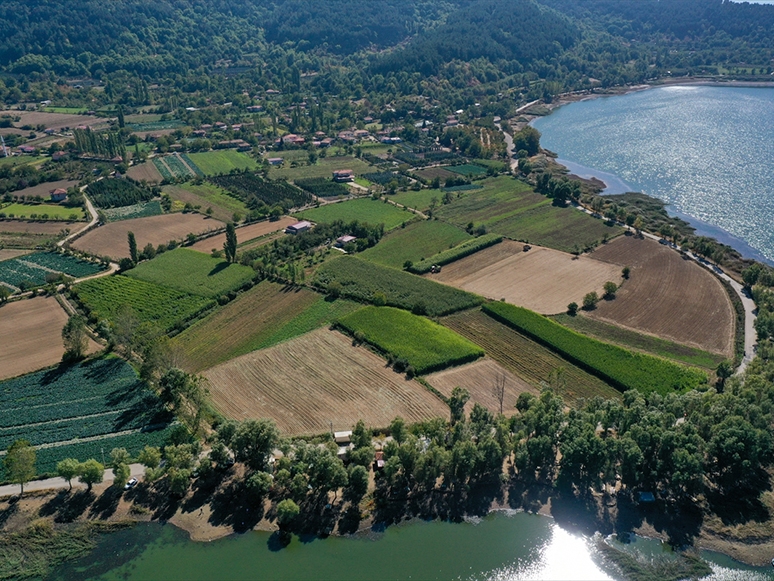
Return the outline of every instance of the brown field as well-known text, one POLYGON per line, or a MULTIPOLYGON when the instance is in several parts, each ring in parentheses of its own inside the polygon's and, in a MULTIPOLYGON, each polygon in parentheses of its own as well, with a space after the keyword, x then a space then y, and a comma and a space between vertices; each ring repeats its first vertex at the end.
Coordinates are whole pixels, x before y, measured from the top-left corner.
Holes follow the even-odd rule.
POLYGON ((687 345, 731 357, 733 350, 735 316, 733 307, 722 284, 711 274, 692 260, 682 258, 677 252, 650 239, 639 239, 632 236, 623 236, 593 251, 594 258, 620 266, 631 266, 631 275, 612 301, 600 301, 598 308, 589 313, 590 317, 687 345))
MULTIPOLYGON (((37 298, 13 302, 0 307, 0 335, 3 347, 0 351, 0 380, 27 373, 56 364, 61 360, 64 350, 61 334, 62 329, 69 318, 54 297, 37 297, 37 298)), ((88 349, 91 353, 100 349, 98 344, 90 340, 88 349)))
POLYGON ((127 172, 127 176, 132 179, 137 181, 156 182, 161 182, 163 178, 153 163, 147 160, 146 162, 141 164, 132 166, 127 172))
POLYGON ((24 249, 0 249, 0 261, 8 260, 14 258, 28 254, 32 251, 24 249))
POLYGON ((409 424, 434 417, 446 417, 449 409, 443 402, 420 384, 392 371, 381 358, 363 347, 353 347, 350 339, 335 331, 321 329, 270 348, 247 354, 205 372, 214 405, 225 416, 240 420, 250 418, 272 418, 282 433, 295 435, 324 433, 332 429, 349 429, 362 419, 369 427, 385 427, 397 416, 402 416, 409 424))
POLYGON ((72 180, 60 180, 58 181, 41 183, 35 186, 12 192, 13 196, 28 198, 33 198, 36 196, 41 196, 44 200, 50 197, 50 191, 61 188, 67 189, 78 184, 78 181, 72 180))
POLYGON ((598 396, 608 399, 620 397, 620 393, 602 381, 561 358, 546 348, 489 317, 480 310, 475 310, 449 316, 441 319, 441 323, 482 347, 488 356, 504 368, 528 384, 538 389, 551 383, 567 404, 576 404, 581 397, 588 399, 598 396))
MULTIPOLYGON (((271 233, 283 230, 288 226, 297 222, 299 220, 289 217, 283 217, 274 222, 269 221, 265 221, 247 225, 236 229, 238 244, 240 244, 271 233)), ((201 240, 190 247, 201 252, 209 253, 214 249, 222 250, 226 239, 225 233, 223 233, 201 240)))
POLYGON ((459 177, 459 175, 440 167, 432 167, 414 171, 414 174, 424 180, 432 181, 436 176, 442 180, 452 177, 459 177))
POLYGON ((443 267, 441 274, 426 275, 434 280, 497 300, 504 298, 507 302, 544 314, 555 314, 566 311, 569 302, 581 303, 584 295, 592 290, 602 295, 603 283, 610 281, 621 283, 621 268, 616 265, 595 260, 586 256, 575 259, 572 255, 548 248, 533 246, 529 252, 523 252, 523 244, 505 240, 503 242, 443 267))
POLYGON ((515 407, 519 395, 524 392, 539 394, 539 390, 533 386, 512 374, 491 359, 486 358, 475 362, 429 375, 425 379, 446 397, 451 396, 452 390, 458 386, 464 388, 470 393, 471 397, 466 407, 466 411, 470 412, 474 404, 478 403, 494 413, 500 413, 500 406, 498 398, 493 394, 498 378, 502 378, 505 386, 503 404, 503 413, 508 416, 516 412, 515 407))
POLYGON ((64 229, 69 229, 74 226, 78 227, 82 227, 82 225, 65 222, 54 221, 36 222, 31 222, 20 220, 8 220, 0 220, 0 232, 51 235, 58 235, 64 229))
POLYGON ((107 123, 107 119, 91 116, 74 114, 54 113, 31 111, 27 112, 23 111, 15 112, 12 113, 21 117, 20 121, 15 123, 20 127, 26 125, 30 125, 34 126, 42 124, 51 129, 74 128, 82 125, 87 126, 97 125, 103 123, 107 123))
POLYGON ((154 246, 174 240, 180 241, 186 237, 188 233, 200 234, 212 230, 225 227, 223 223, 194 213, 175 213, 170 214, 140 218, 109 223, 93 230, 73 242, 73 246, 81 250, 94 254, 118 259, 129 256, 127 237, 129 231, 134 232, 139 249, 151 242, 154 246))

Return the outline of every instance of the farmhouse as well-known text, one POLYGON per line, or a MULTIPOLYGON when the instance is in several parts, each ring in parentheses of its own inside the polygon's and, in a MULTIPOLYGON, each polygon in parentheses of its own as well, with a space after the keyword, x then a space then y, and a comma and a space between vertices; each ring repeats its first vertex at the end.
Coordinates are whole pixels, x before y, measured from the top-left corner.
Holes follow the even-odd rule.
POLYGON ((268 158, 267 162, 268 161, 269 165, 276 166, 281 166, 284 162, 283 158, 279 157, 275 157, 273 158, 268 158))
POLYGON ((289 226, 285 229, 285 233, 295 235, 305 232, 311 229, 312 225, 309 221, 300 221, 300 222, 293 224, 289 226))
POLYGON ((23 154, 35 154, 37 150, 36 149, 35 147, 24 145, 18 147, 18 151, 23 154))
POLYGON ((67 158, 67 154, 66 152, 58 151, 60 152, 55 152, 52 156, 52 161, 56 162, 61 161, 67 158))
POLYGON ((64 201, 67 197, 67 191, 62 188, 58 188, 50 191, 51 197, 51 202, 60 202, 64 201))
POLYGON ((352 182, 354 179, 354 174, 353 170, 349 169, 343 169, 341 170, 337 170, 333 172, 333 181, 341 183, 342 182, 352 182))
POLYGON ((341 247, 342 247, 347 244, 356 240, 355 236, 348 235, 344 235, 344 236, 339 237, 336 242, 336 246, 341 247))

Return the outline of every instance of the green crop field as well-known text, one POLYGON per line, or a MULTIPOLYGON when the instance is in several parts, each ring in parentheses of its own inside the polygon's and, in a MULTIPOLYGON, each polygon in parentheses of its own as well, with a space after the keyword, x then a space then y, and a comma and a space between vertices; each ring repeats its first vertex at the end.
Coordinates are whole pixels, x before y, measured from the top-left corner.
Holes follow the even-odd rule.
POLYGON ((213 208, 213 217, 223 221, 230 221, 234 213, 238 213, 244 216, 249 212, 245 203, 236 197, 231 195, 225 190, 210 182, 204 182, 200 184, 195 184, 190 182, 180 186, 174 185, 163 186, 162 190, 174 200, 200 207, 200 211, 206 211, 209 206, 213 208))
POLYGON ((272 179, 285 179, 290 181, 301 178, 317 178, 322 177, 331 178, 333 170, 351 169, 356 175, 360 175, 374 171, 374 167, 363 161, 349 156, 340 156, 330 157, 331 156, 318 160, 316 164, 312 165, 300 165, 297 167, 291 167, 287 161, 283 167, 272 167, 269 171, 269 177, 272 179))
POLYGON ((125 273, 131 278, 166 286, 185 293, 209 297, 217 297, 240 287, 252 279, 254 272, 250 267, 228 263, 222 259, 213 258, 203 253, 184 248, 179 248, 159 255, 152 260, 143 262, 125 273))
POLYGON ((163 210, 159 201, 155 200, 148 202, 144 202, 137 204, 121 207, 100 210, 106 221, 112 222, 159 215, 163 214, 163 210))
POLYGON ((215 305, 215 301, 204 297, 191 295, 163 286, 120 275, 115 275, 86 281, 75 286, 72 291, 74 295, 93 318, 113 320, 127 307, 133 311, 139 322, 149 322, 163 331, 168 332, 199 315, 215 305))
POLYGON ((623 232, 621 228, 608 226, 601 220, 595 219, 571 207, 563 208, 553 206, 551 200, 533 192, 528 185, 507 176, 502 176, 478 182, 485 188, 466 192, 464 196, 438 208, 436 215, 441 219, 461 227, 473 222, 476 226, 484 225, 488 231, 498 233, 513 239, 546 246, 569 252, 577 249, 581 250, 602 240, 604 236, 613 237, 623 232))
POLYGON ((663 395, 695 388, 707 381, 707 376, 701 371, 684 367, 660 358, 629 350, 582 335, 532 311, 504 303, 488 303, 483 306, 484 312, 495 319, 524 333, 545 345, 567 359, 601 378, 621 390, 636 389, 645 394, 655 392, 663 395))
POLYGON ((443 168, 447 170, 461 175, 475 177, 480 176, 486 174, 487 169, 478 165, 470 164, 462 164, 464 165, 451 166, 447 166, 443 168))
POLYGON ((71 208, 56 204, 29 204, 11 203, 4 205, 0 204, 0 213, 4 214, 9 217, 38 220, 58 220, 67 221, 84 220, 85 216, 83 209, 79 207, 71 208))
POLYGON ((441 190, 435 189, 423 189, 419 191, 414 191, 410 190, 405 192, 400 192, 394 195, 389 196, 390 200, 407 207, 415 209, 423 212, 429 209, 435 198, 436 205, 440 207, 444 194, 441 190))
POLYGON ((440 252, 430 257, 413 264, 409 270, 416 274, 424 274, 430 272, 433 265, 442 266, 470 255, 501 242, 503 238, 500 234, 485 234, 477 238, 467 240, 458 245, 440 252))
POLYGON ((326 288, 335 282, 341 285, 341 295, 363 302, 372 302, 378 295, 383 295, 386 305, 407 309, 413 309, 426 312, 429 316, 440 316, 479 305, 484 301, 481 297, 396 269, 379 265, 353 256, 344 256, 327 262, 318 269, 316 276, 316 283, 326 288))
POLYGON ((410 224, 404 228, 396 229, 386 236, 375 246, 363 252, 360 256, 374 262, 398 268, 402 268, 405 261, 418 262, 471 238, 469 234, 453 225, 439 221, 423 221, 410 224))
POLYGON ((288 287, 269 281, 263 281, 228 304, 190 327, 173 339, 174 347, 183 355, 183 363, 187 371, 198 372, 257 349, 262 349, 303 334, 330 323, 337 318, 363 306, 343 299, 332 301, 306 288, 288 287))
POLYGON ((121 438, 119 446, 127 447, 131 453, 137 453, 153 433, 156 439, 172 419, 159 400, 138 378, 133 369, 123 360, 114 357, 95 360, 72 366, 55 368, 0 382, 0 450, 5 450, 16 440, 22 438, 36 446, 48 445, 53 447, 38 450, 37 470, 42 473, 52 472, 58 460, 67 456, 82 460, 94 457, 103 446, 107 453, 115 446, 116 437, 121 438))
POLYGON ((210 176, 229 173, 232 169, 237 169, 241 170, 246 169, 252 170, 256 169, 258 164, 254 159, 243 153, 233 150, 220 150, 207 152, 188 154, 188 157, 205 175, 210 176))
POLYGON ((350 222, 355 220, 375 225, 381 223, 385 225, 385 230, 389 230, 403 223, 416 218, 414 214, 391 204, 369 198, 362 198, 353 200, 328 204, 301 212, 297 214, 300 218, 320 223, 330 223, 336 220, 341 220, 345 222, 350 222))
POLYGON ((427 319, 397 308, 372 306, 364 308, 339 319, 338 324, 352 334, 362 333, 366 341, 385 353, 407 361, 414 369, 417 374, 423 374, 475 360, 485 354, 482 349, 449 329, 427 319))
POLYGON ((26 255, 0 262, 0 281, 18 289, 24 283, 28 286, 40 286, 46 283, 47 278, 53 271, 64 273, 75 278, 79 278, 95 274, 104 269, 103 265, 78 259, 72 256, 51 252, 41 252, 26 255))

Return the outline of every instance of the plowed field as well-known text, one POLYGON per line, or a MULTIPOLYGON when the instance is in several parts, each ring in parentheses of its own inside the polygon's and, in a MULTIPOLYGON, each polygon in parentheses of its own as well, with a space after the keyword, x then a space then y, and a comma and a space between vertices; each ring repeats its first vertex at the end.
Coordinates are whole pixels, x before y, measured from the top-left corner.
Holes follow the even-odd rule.
MULTIPOLYGON (((37 298, 13 302, 0 307, 0 380, 10 378, 56 364, 61 360, 64 350, 61 332, 69 317, 53 297, 37 298)), ((89 340, 89 353, 99 349, 99 345, 89 340)))
POLYGON ((444 403, 416 381, 408 380, 385 365, 385 361, 363 347, 353 347, 349 338, 334 331, 321 329, 271 348, 247 354, 205 372, 215 407, 226 416, 237 419, 256 418, 273 418, 283 434, 301 435, 327 432, 331 429, 347 429, 361 419, 369 426, 382 427, 399 415, 410 423, 434 417, 447 417, 448 409, 444 403))
POLYGON ((39 234, 48 234, 57 235, 64 229, 72 228, 73 224, 66 222, 48 221, 42 222, 33 222, 18 220, 2 220, 0 223, 0 232, 39 234))
MULTIPOLYGON (((284 217, 276 221, 265 221, 252 224, 236 229, 238 245, 273 232, 283 230, 288 226, 297 222, 299 220, 288 217, 284 217)), ((194 250, 209 253, 214 249, 222 250, 226 239, 225 232, 202 240, 189 247, 194 250)))
POLYGON ((569 302, 581 303, 584 295, 595 290, 601 297, 604 283, 608 281, 621 282, 620 266, 595 260, 585 256, 575 259, 572 255, 542 247, 534 247, 528 252, 523 251, 524 244, 506 240, 498 244, 443 267, 441 274, 426 275, 432 279, 496 300, 503 298, 508 302, 544 314, 555 314, 566 311, 569 302))
POLYGON ((592 255, 596 259, 620 266, 627 265, 631 267, 631 275, 612 301, 600 301, 597 309, 589 313, 590 317, 656 336, 730 357, 733 349, 735 317, 732 305, 723 286, 715 277, 693 261, 681 257, 677 252, 650 239, 638 239, 633 236, 624 236, 598 248, 592 255))
POLYGON ((505 392, 503 403, 503 412, 507 417, 515 412, 515 405, 519 395, 524 392, 538 394, 539 390, 533 386, 509 372, 491 359, 488 358, 463 366, 446 370, 426 376, 426 380, 448 398, 456 386, 463 387, 470 393, 471 397, 466 407, 466 412, 470 411, 475 403, 479 403, 494 413, 500 413, 499 399, 495 396, 494 389, 499 379, 504 380, 505 392))
POLYGON ((589 398, 600 396, 607 399, 620 397, 620 393, 612 387, 561 358, 546 348, 489 317, 479 310, 475 310, 449 316, 441 320, 442 323, 482 347, 490 358, 525 382, 539 389, 550 382, 552 372, 562 369, 558 381, 553 381, 555 388, 567 404, 573 405, 581 398, 589 398))
POLYGON ((127 175, 132 179, 138 181, 143 181, 159 183, 163 178, 153 163, 149 161, 147 162, 133 166, 128 170, 127 175))
POLYGON ((127 237, 129 231, 134 232, 139 250, 150 242, 154 246, 174 240, 180 241, 186 237, 188 233, 198 234, 224 227, 222 222, 196 214, 175 213, 171 214, 113 222, 95 229, 76 240, 73 244, 76 248, 98 255, 118 259, 129 256, 127 237))

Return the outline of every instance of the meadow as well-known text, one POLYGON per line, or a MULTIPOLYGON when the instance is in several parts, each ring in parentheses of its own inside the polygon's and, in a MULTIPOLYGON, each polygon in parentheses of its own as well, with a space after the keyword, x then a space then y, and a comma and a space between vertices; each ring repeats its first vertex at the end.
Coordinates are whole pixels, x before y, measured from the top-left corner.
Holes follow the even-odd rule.
POLYGON ((369 223, 373 225, 384 224, 385 230, 389 230, 416 218, 414 214, 387 203, 369 198, 361 198, 342 202, 327 204, 301 212, 297 214, 300 218, 319 223, 330 223, 337 220, 348 222, 356 221, 369 223))
POLYGON ((225 222, 232 220, 233 214, 237 213, 245 216, 248 211, 246 204, 238 198, 230 194, 225 190, 210 182, 205 182, 198 184, 189 182, 182 185, 168 185, 163 187, 163 192, 169 195, 171 199, 179 201, 184 204, 189 203, 195 207, 200 205, 200 211, 206 212, 208 208, 213 208, 212 217, 225 222))
POLYGON ((397 308, 368 306, 339 319, 336 323, 355 337, 361 336, 370 344, 386 355, 405 360, 420 375, 469 362, 483 356, 484 351, 476 345, 447 328, 427 319, 397 308))
POLYGON ((402 268, 405 262, 419 263, 428 257, 434 256, 472 238, 469 234, 453 225, 439 221, 430 220, 411 223, 404 228, 397 228, 381 239, 377 245, 360 254, 361 257, 391 267, 402 268))
POLYGON ((484 301, 481 297, 395 269, 383 266, 350 256, 343 256, 330 261, 321 266, 316 273, 316 283, 327 289, 334 283, 340 285, 341 295, 362 302, 370 303, 381 298, 385 305, 416 311, 431 316, 440 316, 479 305, 484 301))
POLYGON ((223 295, 244 285, 252 279, 254 272, 250 267, 237 264, 230 264, 223 259, 214 258, 198 251, 185 248, 178 248, 158 255, 152 260, 142 262, 125 273, 128 277, 172 288, 184 293, 214 298, 223 295))
POLYGON ((429 209, 434 199, 437 206, 440 203, 445 193, 438 189, 423 189, 418 191, 409 190, 405 192, 401 192, 388 196, 390 200, 398 204, 424 212, 429 209))
POLYGON ((229 149, 206 152, 187 154, 187 158, 193 162, 204 175, 211 176, 223 174, 227 174, 235 169, 240 170, 246 169, 251 170, 257 169, 258 165, 256 161, 244 153, 229 149))
POLYGON ((19 219, 50 220, 75 221, 84 220, 85 216, 84 210, 79 207, 72 208, 56 204, 29 204, 11 203, 6 205, 0 204, 0 214, 10 217, 14 217, 19 219))

